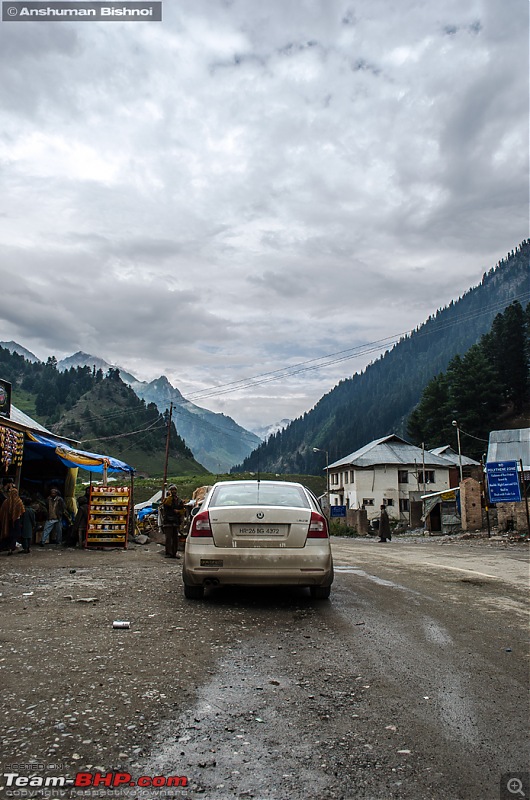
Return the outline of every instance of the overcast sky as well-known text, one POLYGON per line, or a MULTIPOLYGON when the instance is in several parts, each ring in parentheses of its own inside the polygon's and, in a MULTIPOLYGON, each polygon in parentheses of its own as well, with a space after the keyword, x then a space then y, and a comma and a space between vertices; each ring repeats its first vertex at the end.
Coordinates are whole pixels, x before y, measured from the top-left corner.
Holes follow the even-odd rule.
POLYGON ((85 350, 149 379, 165 374, 189 398, 248 427, 302 414, 338 381, 368 363, 377 352, 253 388, 201 398, 200 391, 369 343, 410 329, 481 279, 482 274, 528 235, 528 0, 221 0, 165 0, 162 22, 0 22, 0 244, 0 340, 15 340, 42 358, 85 350))

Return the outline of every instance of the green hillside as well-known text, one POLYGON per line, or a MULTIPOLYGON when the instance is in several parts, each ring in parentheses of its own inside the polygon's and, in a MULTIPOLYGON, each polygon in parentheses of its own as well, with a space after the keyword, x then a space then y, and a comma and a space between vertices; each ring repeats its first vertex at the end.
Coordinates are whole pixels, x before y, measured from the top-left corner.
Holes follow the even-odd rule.
MULTIPOLYGON (((82 449, 107 454, 125 461, 141 473, 158 476, 163 475, 167 434, 167 417, 159 412, 154 404, 146 404, 122 381, 117 370, 110 370, 106 378, 100 370, 95 372, 87 367, 72 368, 62 372, 58 370, 56 360, 51 356, 46 363, 28 361, 22 356, 0 347, 0 377, 11 382, 13 387, 12 403, 55 433, 79 442, 82 449)), ((208 475, 208 471, 195 460, 191 451, 172 424, 168 465, 168 470, 175 475, 208 475)))
POLYGON ((407 419, 420 399, 423 390, 432 378, 445 370, 456 355, 464 355, 490 328, 496 315, 517 299, 525 306, 530 298, 530 243, 528 239, 483 277, 481 283, 438 312, 362 372, 342 381, 319 401, 313 409, 297 419, 258 448, 233 471, 257 470, 258 466, 265 471, 316 474, 324 465, 322 453, 313 453, 313 447, 328 451, 330 463, 377 438, 393 432, 406 436, 407 419))

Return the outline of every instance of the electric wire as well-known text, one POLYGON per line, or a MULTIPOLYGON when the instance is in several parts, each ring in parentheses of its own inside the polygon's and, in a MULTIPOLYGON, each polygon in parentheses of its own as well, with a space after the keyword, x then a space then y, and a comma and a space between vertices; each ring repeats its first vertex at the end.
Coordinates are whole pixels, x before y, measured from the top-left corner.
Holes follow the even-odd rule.
MULTIPOLYGON (((429 324, 424 322, 421 327, 392 335, 379 340, 297 363, 290 366, 212 387, 189 393, 181 402, 205 399, 260 385, 340 363, 387 348, 396 344, 406 337, 420 338, 447 330, 453 327, 507 307, 506 301, 498 301, 483 308, 469 312, 445 323, 436 324, 436 317, 432 318, 432 323, 429 330, 421 330, 429 324)), ((530 299, 530 290, 513 297, 511 301, 530 299)))

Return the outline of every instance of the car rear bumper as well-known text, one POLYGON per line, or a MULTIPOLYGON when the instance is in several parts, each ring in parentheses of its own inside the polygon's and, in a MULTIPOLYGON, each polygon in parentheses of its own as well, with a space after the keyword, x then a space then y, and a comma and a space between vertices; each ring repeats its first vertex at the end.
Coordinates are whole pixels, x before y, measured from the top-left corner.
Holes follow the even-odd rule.
POLYGON ((258 554, 255 548, 244 549, 238 547, 236 559, 233 550, 195 546, 192 553, 186 549, 183 570, 184 582, 190 585, 276 585, 329 586, 333 580, 333 563, 329 547, 307 547, 302 551, 297 548, 290 552, 286 549, 268 548, 258 554))

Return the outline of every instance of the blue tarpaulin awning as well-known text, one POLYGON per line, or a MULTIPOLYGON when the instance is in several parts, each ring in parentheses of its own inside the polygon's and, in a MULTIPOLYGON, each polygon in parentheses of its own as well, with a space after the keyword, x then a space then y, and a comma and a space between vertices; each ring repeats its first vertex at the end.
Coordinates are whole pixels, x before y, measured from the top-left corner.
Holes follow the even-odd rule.
POLYGON ((105 469, 109 473, 121 472, 134 473, 134 468, 124 462, 112 457, 81 450, 70 446, 65 443, 51 437, 38 434, 34 432, 28 432, 28 436, 30 440, 40 446, 53 449, 61 461, 69 468, 77 467, 92 472, 99 473, 103 473, 105 469))

